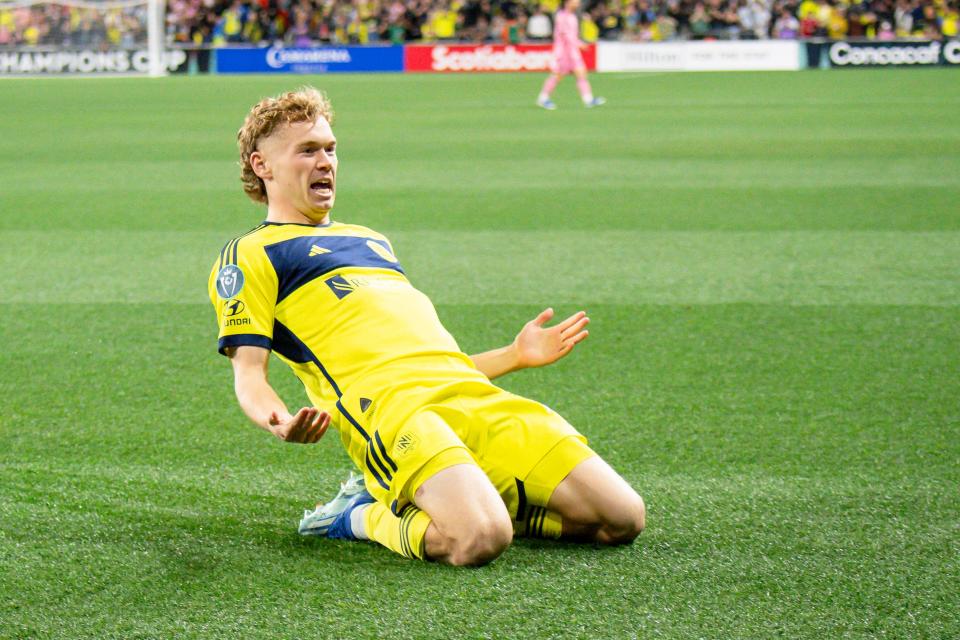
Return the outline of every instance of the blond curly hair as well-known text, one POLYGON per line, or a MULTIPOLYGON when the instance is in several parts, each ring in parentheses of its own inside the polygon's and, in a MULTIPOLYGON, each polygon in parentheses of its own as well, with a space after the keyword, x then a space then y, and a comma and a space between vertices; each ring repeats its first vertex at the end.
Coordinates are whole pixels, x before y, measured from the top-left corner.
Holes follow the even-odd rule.
POLYGON ((252 107, 237 135, 240 157, 241 181, 245 192, 254 202, 264 203, 268 201, 264 182, 256 174, 251 165, 250 156, 255 151, 260 140, 269 136, 279 127, 285 124, 305 122, 313 122, 322 117, 332 124, 334 115, 330 101, 325 94, 310 86, 304 86, 295 91, 282 94, 276 97, 265 98, 252 107))

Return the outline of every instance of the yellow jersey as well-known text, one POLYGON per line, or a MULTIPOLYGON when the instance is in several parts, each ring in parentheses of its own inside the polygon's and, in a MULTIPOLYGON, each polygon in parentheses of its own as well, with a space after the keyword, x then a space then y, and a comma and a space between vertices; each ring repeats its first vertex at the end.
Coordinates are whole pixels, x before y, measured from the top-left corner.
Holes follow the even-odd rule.
MULTIPOLYGON (((427 390, 466 383, 491 385, 440 322, 431 300, 410 283, 387 237, 362 226, 332 222, 322 225, 266 222, 225 244, 211 271, 207 288, 219 323, 219 352, 238 346, 256 346, 271 350, 291 367, 304 386, 313 405, 331 413, 332 422, 352 457, 363 457, 362 449, 371 442, 371 403, 388 404, 398 393, 409 400, 427 390)), ((402 419, 394 410, 390 418, 402 419)))

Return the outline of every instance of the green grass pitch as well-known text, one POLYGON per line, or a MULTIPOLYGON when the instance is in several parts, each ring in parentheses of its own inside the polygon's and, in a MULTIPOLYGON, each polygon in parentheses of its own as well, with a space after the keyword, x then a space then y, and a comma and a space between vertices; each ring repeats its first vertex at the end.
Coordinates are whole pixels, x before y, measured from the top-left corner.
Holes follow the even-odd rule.
MULTIPOLYGON (((583 111, 569 79, 557 89, 558 112, 533 106, 541 75, 261 77, 9 81, 0 85, 0 327, 0 638, 947 638, 960 636, 957 589, 960 577, 960 75, 950 69, 746 74, 596 75, 592 82, 608 106, 583 111), (413 283, 433 297, 444 322, 467 352, 502 345, 542 307, 590 311, 592 336, 564 363, 504 378, 504 387, 546 402, 568 417, 648 501, 648 529, 633 546, 611 549, 520 540, 491 566, 467 571, 405 560, 373 544, 304 539, 295 532, 301 510, 330 495, 351 466, 335 436, 311 447, 282 444, 248 424, 234 401, 228 362, 215 352, 215 319, 205 293, 208 270, 223 243, 263 219, 240 191, 233 139, 252 102, 304 82, 326 89, 337 108, 341 163, 336 219, 364 224, 389 234, 413 283)), ((275 361, 273 379, 291 407, 305 400, 297 381, 275 361)))

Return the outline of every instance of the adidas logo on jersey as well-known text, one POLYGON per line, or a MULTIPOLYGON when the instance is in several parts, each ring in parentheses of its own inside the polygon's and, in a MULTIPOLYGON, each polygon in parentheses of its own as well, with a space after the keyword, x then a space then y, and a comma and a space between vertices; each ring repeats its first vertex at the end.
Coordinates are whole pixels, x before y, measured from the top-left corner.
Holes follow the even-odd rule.
POLYGON ((319 246, 315 244, 310 247, 309 257, 313 257, 319 255, 331 253, 331 250, 319 246))

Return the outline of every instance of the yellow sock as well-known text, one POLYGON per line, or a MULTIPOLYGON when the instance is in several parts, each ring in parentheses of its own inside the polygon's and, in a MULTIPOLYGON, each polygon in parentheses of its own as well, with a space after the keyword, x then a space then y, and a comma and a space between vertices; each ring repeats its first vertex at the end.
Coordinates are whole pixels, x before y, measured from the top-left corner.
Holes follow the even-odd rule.
POLYGON ((520 536, 550 539, 560 539, 562 531, 562 520, 559 515, 542 507, 529 506, 524 519, 514 523, 515 535, 520 536))
POLYGON ((431 518, 427 514, 411 504, 404 508, 398 517, 382 504, 376 502, 369 505, 364 511, 364 525, 369 538, 406 557, 424 559, 424 539, 426 531, 431 522, 431 518))

